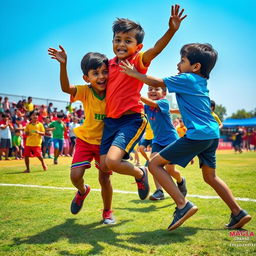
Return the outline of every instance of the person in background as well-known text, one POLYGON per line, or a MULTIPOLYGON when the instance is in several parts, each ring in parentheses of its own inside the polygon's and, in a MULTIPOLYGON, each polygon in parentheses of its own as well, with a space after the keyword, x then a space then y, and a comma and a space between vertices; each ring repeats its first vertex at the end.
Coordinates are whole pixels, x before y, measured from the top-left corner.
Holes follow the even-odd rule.
POLYGON ((42 135, 43 137, 45 132, 42 122, 41 124, 38 120, 39 113, 34 110, 30 112, 29 116, 31 121, 27 125, 25 129, 26 138, 26 142, 24 152, 24 157, 26 168, 26 170, 22 172, 25 173, 30 173, 30 165, 29 158, 32 157, 37 157, 41 163, 42 166, 44 171, 46 171, 47 167, 42 156, 42 152, 41 148, 42 142, 42 135))
POLYGON ((34 104, 32 102, 32 98, 33 97, 29 96, 25 105, 25 108, 27 112, 30 112, 34 110, 34 104))
POLYGON ((9 160, 9 153, 12 146, 12 141, 11 131, 13 130, 13 126, 9 117, 7 114, 2 113, 2 119, 0 122, 0 160, 2 160, 3 152, 5 156, 5 160, 9 160))
POLYGON ((211 113, 214 118, 218 124, 220 129, 221 129, 223 125, 218 115, 214 112, 215 110, 216 105, 215 101, 211 100, 211 110, 212 112, 211 113))
POLYGON ((14 149, 15 157, 16 160, 22 159, 22 150, 23 150, 22 146, 22 142, 21 131, 18 129, 15 130, 15 134, 12 138, 12 141, 14 149))
POLYGON ((76 128, 80 126, 79 121, 79 119, 75 116, 74 115, 72 122, 71 122, 69 127, 70 131, 70 153, 69 153, 72 157, 73 155, 76 139, 76 136, 74 130, 76 128))
POLYGON ((43 126, 44 124, 45 134, 43 140, 43 156, 45 159, 46 155, 47 154, 48 154, 48 158, 53 159, 53 156, 51 155, 52 143, 52 132, 53 131, 49 130, 50 121, 51 122, 49 117, 48 116, 44 118, 43 126))
POLYGON ((48 130, 53 132, 53 139, 52 139, 54 147, 54 164, 58 164, 58 158, 61 153, 63 149, 64 139, 64 133, 66 129, 66 126, 63 121, 64 115, 65 114, 59 113, 57 115, 57 120, 51 123, 50 124, 48 130))

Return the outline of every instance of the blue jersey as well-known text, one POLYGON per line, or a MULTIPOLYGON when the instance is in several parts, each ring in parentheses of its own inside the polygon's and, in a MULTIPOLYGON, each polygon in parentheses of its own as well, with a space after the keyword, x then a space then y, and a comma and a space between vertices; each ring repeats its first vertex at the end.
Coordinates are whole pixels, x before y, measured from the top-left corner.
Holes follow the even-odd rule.
POLYGON ((207 88, 207 80, 199 75, 192 73, 183 73, 178 75, 165 78, 163 80, 167 88, 170 93, 172 92, 176 93, 176 97, 180 112, 185 125, 188 129, 186 133, 187 138, 194 140, 203 140, 214 139, 219 138, 219 129, 218 124, 215 120, 211 114, 209 94, 209 90, 207 88))
POLYGON ((158 103, 158 108, 154 108, 147 105, 144 106, 144 110, 148 118, 149 122, 154 134, 154 137, 152 143, 156 143, 162 146, 164 146, 168 145, 179 138, 179 137, 175 129, 172 124, 171 119, 169 103, 167 99, 161 99, 156 101, 157 105, 158 103))

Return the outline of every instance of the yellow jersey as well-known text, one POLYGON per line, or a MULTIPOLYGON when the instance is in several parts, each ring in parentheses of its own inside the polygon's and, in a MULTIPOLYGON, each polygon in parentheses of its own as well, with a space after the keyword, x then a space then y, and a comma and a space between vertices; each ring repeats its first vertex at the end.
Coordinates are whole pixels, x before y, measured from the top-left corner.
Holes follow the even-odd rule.
POLYGON ((93 88, 88 85, 76 85, 77 90, 76 94, 73 98, 71 95, 71 102, 81 101, 83 105, 85 115, 85 119, 82 125, 74 129, 75 135, 82 140, 88 143, 96 145, 100 145, 102 137, 103 129, 104 125, 103 120, 106 115, 105 111, 106 105, 105 96, 101 98, 93 89, 93 88))
POLYGON ((26 139, 26 146, 41 146, 42 142, 42 135, 36 133, 36 131, 45 132, 45 129, 42 123, 38 122, 34 123, 36 124, 31 123, 27 124, 26 129, 25 127, 25 132, 28 132, 29 134, 26 139))

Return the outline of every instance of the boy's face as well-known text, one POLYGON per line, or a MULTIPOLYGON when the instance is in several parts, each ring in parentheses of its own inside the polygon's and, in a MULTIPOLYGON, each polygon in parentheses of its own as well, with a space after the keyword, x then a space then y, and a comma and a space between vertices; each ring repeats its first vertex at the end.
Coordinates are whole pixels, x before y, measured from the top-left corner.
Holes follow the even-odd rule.
POLYGON ((177 64, 177 68, 179 72, 178 74, 183 73, 197 73, 194 70, 195 66, 194 68, 195 64, 191 65, 187 57, 181 57, 181 59, 179 63, 177 64))
POLYGON ((108 80, 108 67, 105 65, 107 64, 104 64, 98 68, 94 70, 94 69, 89 70, 88 75, 84 75, 84 79, 85 81, 90 83, 93 88, 99 95, 103 93, 106 89, 106 87, 108 80))
POLYGON ((143 46, 142 44, 137 44, 137 41, 135 37, 136 36, 136 32, 133 30, 132 30, 125 33, 121 32, 115 34, 113 40, 113 50, 115 54, 119 60, 124 60, 131 56, 135 53, 140 51, 143 46))
POLYGON ((38 115, 35 113, 34 112, 31 116, 31 121, 34 122, 38 120, 38 115))
POLYGON ((166 94, 162 89, 161 87, 155 87, 149 86, 148 89, 148 97, 153 100, 158 100, 164 97, 166 94))

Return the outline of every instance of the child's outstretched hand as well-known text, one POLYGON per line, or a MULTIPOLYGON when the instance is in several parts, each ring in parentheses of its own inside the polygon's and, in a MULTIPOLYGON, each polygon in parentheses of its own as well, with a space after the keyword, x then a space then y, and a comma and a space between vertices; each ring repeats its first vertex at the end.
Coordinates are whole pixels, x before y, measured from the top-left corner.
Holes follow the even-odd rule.
POLYGON ((119 71, 122 72, 130 76, 135 77, 137 73, 139 73, 135 67, 127 60, 123 61, 121 61, 121 64, 119 66, 123 69, 121 70, 119 71))
POLYGON ((187 16, 188 15, 184 15, 182 18, 182 15, 184 11, 184 10, 183 8, 180 12, 179 10, 180 6, 176 4, 175 6, 172 6, 171 12, 171 16, 169 22, 169 27, 175 30, 175 31, 178 30, 180 25, 183 19, 184 20, 187 16))
POLYGON ((66 63, 67 59, 67 57, 66 53, 64 49, 60 44, 59 47, 61 50, 59 51, 53 48, 49 48, 48 50, 48 54, 53 57, 50 58, 55 59, 61 63, 66 63))

